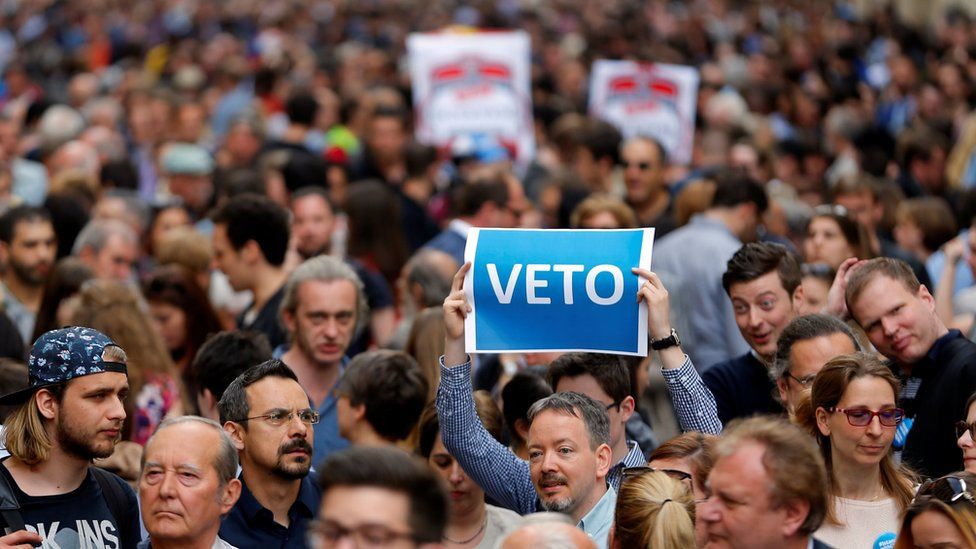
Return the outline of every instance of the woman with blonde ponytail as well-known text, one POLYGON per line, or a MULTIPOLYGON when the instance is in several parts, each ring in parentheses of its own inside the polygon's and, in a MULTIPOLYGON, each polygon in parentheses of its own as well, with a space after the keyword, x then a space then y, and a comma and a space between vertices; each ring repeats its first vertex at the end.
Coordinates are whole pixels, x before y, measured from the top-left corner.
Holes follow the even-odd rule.
POLYGON ((695 547, 695 533, 694 529, 695 511, 693 497, 687 483, 677 480, 665 472, 648 467, 638 467, 624 470, 624 478, 617 496, 614 526, 609 537, 610 547, 616 549, 645 548, 652 549, 683 549, 695 547))

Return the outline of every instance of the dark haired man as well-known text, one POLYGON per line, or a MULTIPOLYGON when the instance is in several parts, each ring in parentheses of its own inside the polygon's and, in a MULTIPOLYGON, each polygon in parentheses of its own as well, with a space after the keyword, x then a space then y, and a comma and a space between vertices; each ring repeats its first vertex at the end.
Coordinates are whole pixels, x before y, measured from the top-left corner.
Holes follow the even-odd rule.
POLYGON ((5 421, 5 446, 11 455, 0 463, 0 476, 9 489, 6 500, 19 504, 19 511, 2 515, 6 530, 13 533, 0 538, 0 545, 37 544, 45 541, 44 546, 74 546, 81 539, 95 540, 91 546, 104 549, 118 547, 135 548, 139 540, 139 520, 135 493, 121 478, 91 466, 92 459, 110 457, 119 441, 126 416, 124 403, 129 391, 125 352, 101 332, 88 328, 72 327, 46 332, 35 342, 28 361, 29 387, 1 397, 0 404, 18 404, 5 421), (22 524, 11 523, 18 515, 22 524))
POLYGON ((620 154, 624 181, 626 188, 626 201, 633 209, 637 217, 639 226, 655 228, 655 236, 659 239, 676 228, 676 223, 672 210, 673 204, 665 176, 667 171, 667 153, 659 141, 649 137, 638 136, 625 140, 622 145, 620 154))
POLYGON ((750 243, 738 250, 728 262, 728 267, 722 278, 722 284, 732 305, 735 321, 741 336, 751 349, 744 354, 716 364, 703 373, 702 378, 715 398, 720 419, 724 425, 736 418, 759 414, 780 414, 784 407, 773 398, 775 387, 770 377, 769 368, 775 354, 780 333, 795 316, 803 295, 801 283, 802 275, 797 258, 782 245, 770 243, 750 243))
POLYGON ((447 522, 448 500, 440 479, 427 464, 400 449, 389 447, 355 447, 338 452, 327 459, 321 468, 320 485, 322 492, 322 501, 315 526, 309 536, 312 547, 334 547, 344 540, 368 539, 383 547, 417 547, 421 549, 440 548, 447 522))
POLYGON ((40 306, 44 284, 56 258, 57 241, 50 215, 44 208, 28 206, 17 206, 6 211, 0 218, 0 262, 5 268, 0 285, 3 310, 16 325, 23 342, 29 346, 33 332, 36 316, 40 306))
POLYGON ((748 351, 748 346, 740 337, 729 300, 722 292, 721 281, 725 263, 746 242, 754 241, 760 220, 768 205, 768 199, 762 186, 757 182, 740 174, 728 173, 718 178, 712 204, 706 211, 693 217, 688 224, 670 233, 654 245, 654 269, 672 295, 674 326, 681 335, 683 346, 694 364, 703 369, 748 351))
POLYGON ((891 368, 903 381, 898 403, 907 413, 895 436, 893 447, 902 451, 902 459, 916 471, 927 477, 937 477, 962 469, 962 457, 955 445, 954 422, 966 416, 965 402, 976 389, 976 345, 967 339, 957 330, 949 330, 935 311, 934 298, 925 286, 920 284, 908 265, 899 260, 888 258, 875 258, 855 267, 847 282, 846 303, 852 317, 862 327, 877 350, 891 361, 891 368))
POLYGON ((272 356, 272 351, 266 337, 260 332, 235 330, 220 332, 213 335, 201 346, 194 359, 192 366, 197 388, 196 399, 201 416, 215 420, 219 419, 218 403, 227 387, 243 372, 253 366, 269 360, 272 356))
POLYGON ((387 350, 374 350, 359 354, 349 362, 336 388, 339 433, 353 445, 374 445, 391 444, 406 439, 417 423, 427 399, 428 383, 415 360, 403 352, 387 350))
POLYGON ((309 475, 313 457, 314 424, 318 422, 319 415, 310 405, 309 400, 293 372, 281 360, 271 359, 246 370, 227 387, 219 403, 220 420, 239 452, 242 484, 241 496, 221 526, 220 537, 237 547, 262 547, 303 548, 308 524, 318 509, 319 493, 309 475))
POLYGON ((285 334, 278 320, 278 313, 283 296, 283 288, 287 275, 283 267, 289 240, 288 211, 263 196, 245 194, 231 198, 212 215, 214 226, 213 237, 214 265, 226 275, 230 284, 235 291, 250 290, 254 299, 237 320, 237 328, 257 330, 265 334, 273 348, 285 342, 285 334))

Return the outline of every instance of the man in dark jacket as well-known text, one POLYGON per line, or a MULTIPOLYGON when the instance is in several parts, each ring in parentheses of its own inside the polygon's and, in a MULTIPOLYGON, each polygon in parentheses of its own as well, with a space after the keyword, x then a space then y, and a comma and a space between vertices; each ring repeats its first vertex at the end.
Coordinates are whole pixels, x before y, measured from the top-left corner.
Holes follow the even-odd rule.
POLYGON ((898 405, 906 411, 906 419, 898 428, 894 444, 895 450, 901 450, 903 460, 923 476, 938 477, 963 468, 961 454, 955 444, 954 422, 966 416, 965 403, 976 388, 976 344, 964 338, 958 330, 949 330, 935 312, 934 298, 925 286, 920 284, 908 265, 898 259, 876 258, 856 267, 849 279, 846 290, 846 302, 851 315, 865 331, 873 345, 892 362, 892 368, 903 382, 898 405))

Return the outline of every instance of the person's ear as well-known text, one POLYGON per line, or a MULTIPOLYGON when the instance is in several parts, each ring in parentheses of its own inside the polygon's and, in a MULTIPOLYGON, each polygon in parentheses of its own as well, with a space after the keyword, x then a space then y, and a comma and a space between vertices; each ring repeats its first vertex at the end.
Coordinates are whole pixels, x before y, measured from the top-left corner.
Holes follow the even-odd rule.
POLYGON ((776 385, 780 400, 784 407, 788 407, 788 392, 787 381, 783 376, 776 380, 776 385))
POLYGON ((197 393, 197 403, 201 413, 205 417, 209 417, 219 421, 219 413, 217 410, 217 402, 215 397, 209 389, 204 388, 197 393))
POLYGON ((804 291, 802 283, 796 287, 793 293, 792 298, 792 307, 795 312, 801 311, 804 301, 804 291))
POLYGON ((823 436, 829 436, 831 431, 829 424, 827 420, 827 413, 825 409, 821 407, 818 407, 815 412, 816 420, 818 429, 823 436))
POLYGON ((245 440, 246 432, 244 429, 243 425, 233 421, 226 421, 223 426, 224 430, 230 435, 235 447, 238 451, 242 451, 245 446, 245 440))
POLYGON ((514 423, 515 430, 518 435, 523 441, 527 441, 528 437, 529 429, 526 420, 519 418, 514 423))
POLYGON ((597 469, 596 473, 598 478, 605 478, 612 464, 612 451, 608 444, 601 444, 596 450, 596 465, 597 469))
POLYGON ((793 499, 782 504, 781 507, 785 515, 781 525, 781 532, 784 538, 793 538, 803 525, 807 518, 810 512, 810 503, 802 499, 793 499))
POLYGON ((242 489, 242 485, 240 479, 234 478, 227 482, 222 491, 218 500, 221 507, 221 515, 229 513, 239 499, 242 489))
POLYGON ((261 251, 260 246, 255 240, 248 240, 238 252, 241 258, 245 263, 252 264, 256 263, 263 255, 261 251))
POLYGON ((45 388, 37 391, 31 398, 34 398, 40 414, 46 419, 52 420, 57 417, 60 406, 60 402, 50 390, 45 388))
POLYGON ((350 401, 350 408, 353 414, 354 419, 358 422, 364 420, 366 411, 366 404, 353 405, 350 401))
POLYGON ((0 260, 5 266, 9 260, 9 244, 0 240, 0 260))
POLYGON ((620 402, 619 407, 619 411, 623 422, 626 423, 633 414, 636 406, 634 398, 629 395, 620 402))

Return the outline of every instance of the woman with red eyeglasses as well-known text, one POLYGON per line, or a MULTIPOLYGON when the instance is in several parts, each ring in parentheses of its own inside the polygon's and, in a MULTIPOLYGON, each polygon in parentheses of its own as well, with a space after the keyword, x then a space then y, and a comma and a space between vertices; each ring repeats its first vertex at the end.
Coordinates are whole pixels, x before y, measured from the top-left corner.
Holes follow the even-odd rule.
POLYGON ((899 518, 913 498, 914 474, 895 464, 892 445, 898 426, 904 418, 904 411, 895 406, 900 384, 888 368, 874 356, 862 352, 837 357, 827 363, 814 380, 809 400, 798 407, 796 416, 816 437, 827 468, 828 493, 831 497, 826 519, 814 537, 834 547, 882 547, 894 540, 899 528, 899 518))

